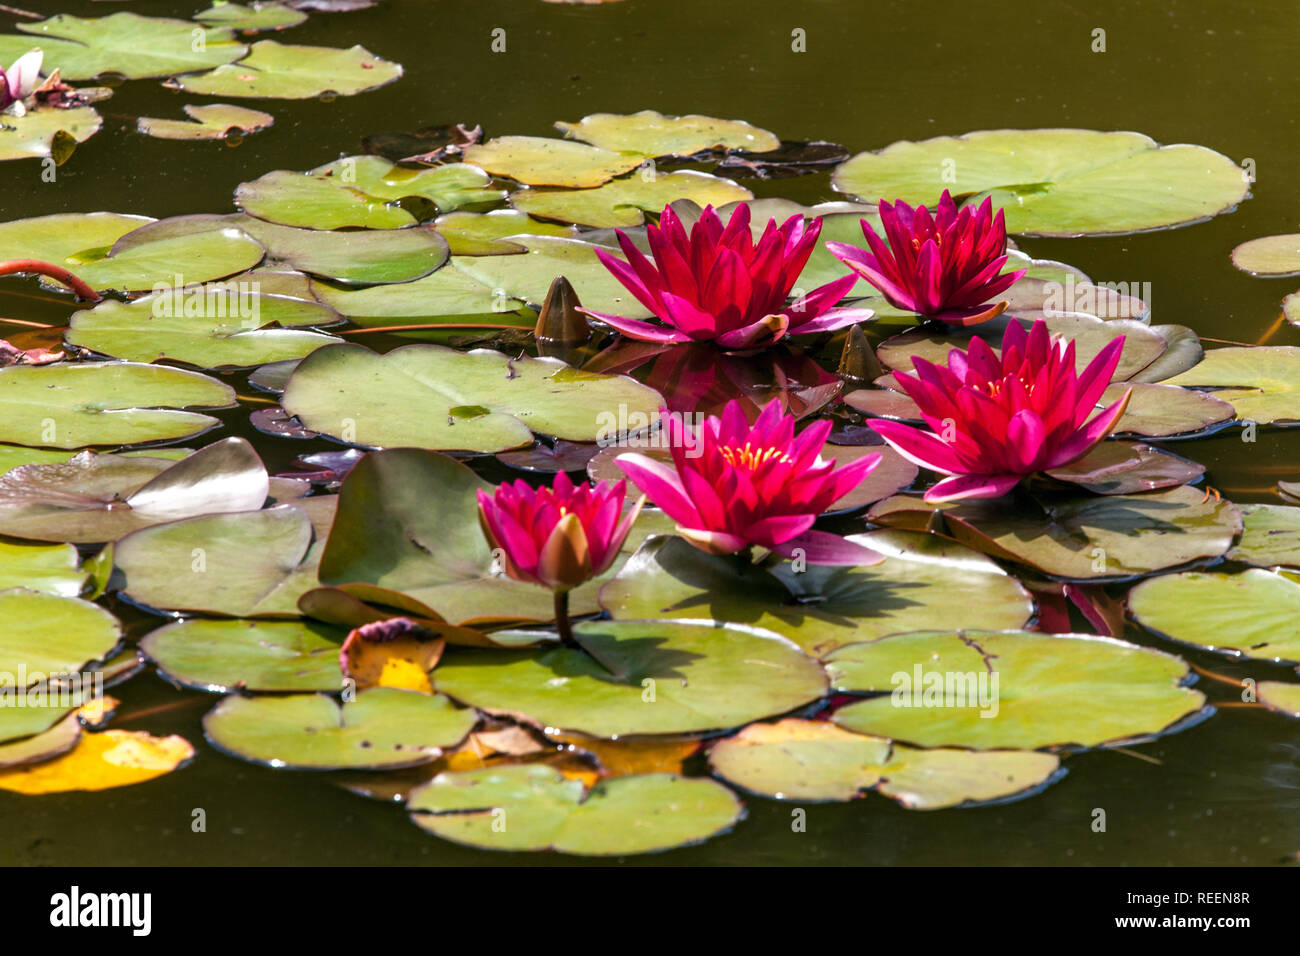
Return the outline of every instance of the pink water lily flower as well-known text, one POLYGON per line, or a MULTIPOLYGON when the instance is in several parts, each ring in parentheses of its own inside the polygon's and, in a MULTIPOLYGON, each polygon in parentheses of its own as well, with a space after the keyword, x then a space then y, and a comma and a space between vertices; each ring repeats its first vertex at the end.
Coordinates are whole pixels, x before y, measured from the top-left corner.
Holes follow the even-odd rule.
POLYGON ((832 534, 810 530, 820 513, 857 486, 880 461, 880 455, 869 455, 838 469, 820 455, 832 425, 828 419, 820 420, 794 435, 795 417, 784 413, 777 399, 767 404, 751 427, 738 400, 726 404, 721 417, 708 417, 697 430, 686 425, 679 416, 662 408, 660 417, 672 452, 673 466, 638 453, 620 454, 615 463, 676 523, 680 534, 697 547, 712 554, 731 554, 757 545, 787 557, 803 556, 810 564, 870 564, 882 559, 877 553, 832 534))
POLYGON ((993 317, 1005 310, 1006 303, 986 304, 1023 276, 1026 270, 999 274, 1007 260, 1007 241, 1003 211, 992 214, 991 199, 986 198, 978 208, 958 207, 946 189, 932 216, 924 205, 914 209, 905 202, 879 202, 879 214, 888 245, 864 219, 861 226, 870 251, 838 241, 826 243, 833 255, 873 285, 895 307, 951 324, 970 325, 993 317))
POLYGON ((1038 319, 1029 332, 1013 319, 1004 332, 1000 357, 980 338, 972 338, 968 351, 950 350, 946 368, 914 356, 915 377, 895 371, 894 380, 918 405, 930 432, 896 422, 873 420, 868 424, 901 454, 921 466, 948 476, 924 494, 928 502, 1000 496, 1012 490, 1024 476, 1077 461, 1112 432, 1127 406, 1131 392, 1097 413, 1097 401, 1110 383, 1123 351, 1123 335, 1107 344, 1080 374, 1076 372, 1075 343, 1052 342, 1046 322, 1038 319))
POLYGON ((40 71, 43 59, 43 51, 33 50, 21 56, 6 70, 0 70, 0 110, 6 109, 14 102, 24 100, 34 92, 39 85, 40 71))
POLYGON ((644 497, 624 516, 626 482, 602 482, 594 487, 584 482, 576 486, 563 472, 557 474, 551 487, 533 488, 522 480, 501 484, 492 495, 480 490, 477 494, 482 525, 490 542, 500 550, 505 572, 515 580, 534 583, 558 592, 567 592, 608 569, 618 554, 644 501, 644 497))
POLYGON ((801 214, 792 216, 779 227, 772 218, 756 244, 751 231, 749 206, 737 205, 725 227, 712 206, 706 207, 689 233, 671 207, 664 208, 658 224, 646 228, 653 264, 621 230, 616 233, 626 261, 600 249, 596 254, 608 270, 665 325, 583 310, 633 339, 665 343, 713 341, 725 348, 736 350, 766 346, 789 335, 829 331, 870 319, 871 309, 833 308, 858 281, 852 273, 804 294, 793 303, 786 302, 815 247, 822 226, 819 217, 806 224, 801 214))

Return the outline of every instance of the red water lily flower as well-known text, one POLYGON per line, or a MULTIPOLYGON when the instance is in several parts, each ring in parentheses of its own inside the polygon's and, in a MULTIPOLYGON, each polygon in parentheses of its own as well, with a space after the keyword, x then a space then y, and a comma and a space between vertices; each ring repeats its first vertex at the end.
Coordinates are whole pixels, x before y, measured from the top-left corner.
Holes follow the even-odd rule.
POLYGON ((951 324, 971 325, 1002 313, 1007 304, 986 305, 1020 278, 1026 270, 999 274, 1006 262, 1006 232, 1002 210, 993 215, 989 197, 976 209, 958 206, 945 189, 933 217, 924 205, 914 209, 905 202, 879 203, 880 219, 889 244, 863 219, 861 225, 870 251, 838 241, 826 243, 832 254, 874 286, 895 307, 951 324))
POLYGON ((768 403, 751 427, 738 400, 727 403, 721 417, 709 417, 696 430, 686 425, 678 415, 662 409, 660 415, 674 461, 672 466, 635 452, 618 456, 615 463, 676 523, 680 534, 697 547, 713 554, 737 553, 756 544, 788 558, 800 552, 808 563, 863 564, 882 560, 877 553, 832 534, 810 530, 819 514, 858 485, 879 462, 880 455, 869 455, 838 469, 820 456, 832 424, 823 418, 794 435, 795 416, 784 414, 778 400, 768 403))
POLYGON ((642 506, 644 497, 624 516, 626 482, 602 482, 594 487, 585 483, 576 486, 563 472, 556 475, 552 487, 533 488, 522 480, 501 484, 492 495, 480 490, 477 494, 482 525, 490 542, 500 550, 505 572, 515 580, 534 583, 558 592, 567 592, 606 570, 614 561, 642 506))
POLYGON ((858 280, 853 273, 814 289, 788 305, 787 300, 815 247, 822 226, 819 217, 806 224, 801 214, 793 216, 779 226, 772 218, 756 244, 751 231, 749 206, 742 204, 735 209, 725 227, 713 207, 706 207, 689 234, 671 207, 664 208, 658 224, 647 227, 647 237, 654 260, 652 264, 621 230, 616 233, 626 261, 600 249, 596 253, 603 265, 665 325, 583 310, 633 339, 665 343, 713 341, 728 350, 763 347, 789 335, 829 331, 869 319, 873 313, 868 309, 833 309, 858 280))
POLYGON ((1029 332, 1013 319, 1004 332, 1000 358, 982 339, 972 338, 968 351, 950 350, 946 368, 913 356, 916 377, 896 372, 893 379, 918 405, 930 432, 895 422, 875 420, 868 423, 901 454, 921 466, 949 476, 927 491, 924 500, 934 502, 967 498, 997 497, 1008 492, 1026 475, 1075 462, 1110 434, 1125 411, 1131 391, 1095 415, 1098 399, 1109 384, 1122 354, 1124 336, 1114 339, 1078 374, 1076 368, 1074 342, 1052 342, 1046 322, 1038 319, 1029 332))

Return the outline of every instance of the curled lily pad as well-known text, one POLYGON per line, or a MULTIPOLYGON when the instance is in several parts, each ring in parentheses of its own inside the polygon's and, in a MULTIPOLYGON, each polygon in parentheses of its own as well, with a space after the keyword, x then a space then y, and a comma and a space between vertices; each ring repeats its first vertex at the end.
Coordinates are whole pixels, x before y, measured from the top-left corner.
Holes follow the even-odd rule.
POLYGON ((649 540, 601 592, 601 602, 614 618, 715 618, 763 628, 787 636, 810 654, 824 655, 840 645, 939 624, 977 628, 1012 628, 1024 626, 1033 614, 1033 602, 1022 586, 992 561, 964 547, 930 535, 891 531, 879 531, 849 538, 887 556, 883 563, 859 567, 810 566, 800 571, 788 562, 767 569, 704 553, 679 538, 666 536, 649 540))
POLYGON ((588 790, 580 780, 567 779, 559 770, 545 765, 513 766, 442 774, 412 792, 406 805, 417 825, 442 838, 477 848, 518 851, 552 850, 575 855, 606 856, 652 852, 701 842, 726 830, 744 816, 743 806, 732 792, 714 781, 688 778, 666 773, 627 776, 602 782, 588 790))
POLYGON ((433 675, 436 689, 466 704, 533 724, 608 738, 627 735, 692 733, 732 728, 760 718, 782 714, 821 698, 827 688, 821 666, 790 641, 765 629, 715 621, 598 621, 574 625, 574 634, 582 650, 564 647, 539 651, 468 649, 441 663, 433 675))
POLYGON ((1239 574, 1189 572, 1158 577, 1142 582, 1129 593, 1128 604, 1131 615, 1146 628, 1173 640, 1236 656, 1300 664, 1300 584, 1292 573, 1251 569, 1239 574))
POLYGON ((586 308, 637 318, 649 317, 650 313, 617 281, 596 256, 597 245, 576 239, 530 235, 517 237, 512 241, 523 248, 522 254, 457 256, 453 260, 457 267, 489 288, 537 305, 544 303, 553 280, 562 274, 569 282, 586 308))
POLYGON ((99 131, 102 125, 102 116, 88 105, 67 109, 44 107, 29 110, 21 116, 6 115, 0 125, 0 161, 34 158, 54 158, 57 165, 63 163, 68 145, 84 142, 99 131))
POLYGON ((381 356, 361 346, 348 344, 321 348, 302 361, 287 382, 282 406, 313 430, 367 447, 402 446, 496 452, 531 444, 533 431, 573 441, 591 441, 615 429, 611 421, 621 412, 654 415, 662 400, 657 393, 628 378, 580 372, 554 359, 513 358, 488 350, 459 351, 435 345, 408 345, 381 356), (419 407, 424 413, 415 422, 404 412, 419 407))
POLYGON ((314 529, 305 507, 312 498, 263 510, 200 516, 142 529, 124 537, 115 545, 115 562, 123 578, 122 595, 145 607, 169 610, 190 610, 240 617, 296 617, 298 596, 317 585, 316 568, 322 544, 313 545, 314 529))
POLYGON ((925 747, 963 746, 977 750, 1112 746, 1153 737, 1178 726, 1203 711, 1205 695, 1186 686, 1190 671, 1182 658, 1109 638, 1017 632, 925 632, 890 636, 870 643, 847 645, 829 655, 826 664, 834 690, 881 695, 850 704, 834 712, 834 723, 854 732, 883 736, 925 747))
POLYGON ((509 178, 524 184, 587 188, 597 186, 640 165, 645 157, 638 153, 616 152, 572 141, 526 136, 505 136, 492 139, 483 144, 466 146, 463 153, 465 161, 476 165, 493 175, 509 178))
POLYGON ((1197 366, 1168 380, 1163 384, 1199 388, 1214 388, 1214 397, 1229 403, 1235 410, 1238 418, 1264 424, 1275 422, 1300 420, 1300 347, 1288 346, 1221 347, 1208 352, 1197 366))
POLYGON ((649 156, 688 156, 715 148, 743 150, 751 152, 769 152, 780 147, 780 140, 773 134, 740 120, 726 120, 694 114, 680 117, 666 116, 651 109, 624 115, 604 113, 591 114, 574 123, 558 121, 555 126, 571 138, 581 140, 606 150, 634 152, 649 156))
POLYGON ((573 190, 545 188, 524 189, 511 194, 508 200, 515 209, 534 216, 596 227, 620 227, 637 226, 644 222, 644 211, 657 212, 670 203, 680 199, 689 199, 701 205, 719 206, 752 198, 752 193, 729 180, 696 171, 680 171, 646 176, 634 175, 590 189, 573 190))
POLYGON ((81 724, 76 714, 68 714, 48 729, 21 740, 0 744, 0 771, 24 765, 45 761, 71 750, 81 737, 81 724))
POLYGON ((71 269, 91 287, 100 290, 116 289, 130 291, 151 290, 158 286, 189 285, 227 277, 255 266, 265 256, 262 247, 247 235, 235 229, 214 230, 198 234, 169 236, 147 243, 131 243, 120 249, 114 245, 136 228, 151 223, 147 218, 107 213, 65 213, 0 223, 0 256, 7 258, 37 258, 71 269))
POLYGON ((275 697, 227 697, 203 718, 205 737, 216 747, 238 758, 278 768, 325 770, 415 766, 435 759, 443 750, 460 742, 478 721, 475 711, 456 709, 447 698, 388 688, 376 688, 359 692, 353 701, 340 704, 322 694, 303 694, 275 697))
MULTIPOLYGON (((418 449, 404 448, 368 454, 351 470, 341 490, 337 515, 321 563, 321 583, 340 586, 365 585, 369 588, 351 589, 362 599, 381 590, 410 598, 451 622, 491 623, 551 620, 553 611, 552 594, 539 587, 510 579, 494 567, 493 554, 480 526, 476 492, 491 487, 464 465, 444 455, 418 449), (430 496, 429 488, 438 488, 437 496, 430 496)), ((597 611, 596 591, 604 577, 570 592, 571 610, 575 615, 597 611)), ((397 597, 378 601, 393 605, 397 597)))
POLYGON ((346 632, 317 622, 189 619, 152 631, 141 642, 141 647, 168 680, 180 686, 209 692, 226 693, 241 690, 259 692, 338 691, 343 685, 339 667, 339 650, 346 632))
POLYGON ((208 69, 240 59, 249 49, 236 40, 231 30, 223 27, 197 27, 193 21, 144 16, 129 12, 118 12, 102 18, 84 18, 62 14, 37 22, 20 22, 17 29, 28 35, 0 35, 0 60, 8 63, 38 45, 44 53, 43 70, 58 70, 63 80, 87 80, 109 72, 131 79, 162 77, 208 69))
POLYGON ((159 292, 126 303, 111 299, 73 315, 65 338, 72 344, 98 353, 137 362, 174 361, 205 368, 246 367, 300 358, 317 348, 342 341, 336 337, 300 327, 312 325, 331 325, 340 320, 338 314, 324 304, 294 298, 245 292, 225 283, 159 292))
POLYGON ((110 729, 100 733, 83 734, 72 749, 55 759, 19 767, 0 773, 0 790, 33 795, 74 791, 97 791, 146 782, 185 766, 194 756, 194 747, 181 736, 156 737, 145 732, 110 729))
POLYGON ((1243 517, 1244 528, 1240 540, 1225 556, 1231 560, 1262 567, 1270 567, 1282 565, 1300 568, 1300 507, 1252 504, 1237 506, 1243 517))
POLYGON ((577 227, 534 219, 524 213, 511 209, 502 209, 484 213, 456 211, 439 216, 432 227, 446 239, 452 254, 462 256, 499 255, 526 252, 525 246, 507 239, 512 236, 554 236, 572 238, 577 235, 577 227))
POLYGON ((1069 236, 1122 234, 1170 227, 1207 219, 1232 208, 1249 195, 1248 180, 1236 163, 1211 149, 1186 144, 1162 146, 1140 133, 1071 129, 981 130, 960 136, 944 136, 918 142, 900 141, 878 151, 857 154, 835 169, 834 188, 867 201, 900 199, 933 207, 944 189, 974 205, 990 195, 995 209, 1004 209, 1009 232, 1045 236, 1069 236))
POLYGON ((62 364, 40 367, 16 366, 0 369, 0 441, 44 447, 79 448, 91 445, 117 445, 185 438, 199 433, 218 423, 216 418, 179 409, 190 407, 221 407, 234 405, 235 393, 230 386, 201 374, 177 369, 121 362, 62 364))
POLYGON ((1112 441, 1101 443, 1079 460, 1048 472, 1051 477, 1076 485, 1098 494, 1130 494, 1162 488, 1174 487, 1199 480, 1206 470, 1203 465, 1146 444, 1112 441))
POLYGON ((1231 259, 1234 266, 1240 270, 1256 276, 1279 276, 1300 274, 1300 234, 1283 234, 1264 237, 1248 241, 1237 246, 1232 250, 1231 259))
POLYGON ((1038 792, 1060 776, 1060 759, 1055 754, 1018 750, 917 749, 893 743, 887 739, 854 733, 827 722, 791 718, 774 723, 756 723, 714 745, 709 754, 710 769, 718 776, 747 791, 779 799, 807 801, 848 801, 871 789, 896 800, 909 809, 939 809, 997 801, 1038 792))
POLYGON ((236 63, 226 63, 207 73, 176 78, 180 89, 193 93, 216 96, 297 99, 311 98, 327 94, 348 96, 378 88, 399 78, 404 73, 400 65, 379 57, 359 45, 347 49, 281 44, 272 40, 261 40, 251 45, 248 55, 236 63))
POLYGON ((0 619, 6 622, 0 633, 0 672, 6 676, 3 686, 20 692, 53 676, 79 673, 90 663, 104 659, 120 644, 121 632, 117 620, 105 609, 83 600, 16 588, 0 592, 0 619))
POLYGON ((269 485, 266 469, 250 444, 242 438, 229 438, 206 447, 175 463, 166 460, 84 452, 64 463, 24 465, 0 476, 0 534, 39 540, 84 543, 111 541, 140 528, 201 514, 244 511, 259 508, 266 499, 269 485))
POLYGON ((929 526, 936 510, 941 512, 949 534, 961 543, 1001 559, 1022 563, 1055 577, 1083 580, 1107 578, 1124 579, 1226 553, 1241 528, 1241 516, 1231 502, 1213 499, 1200 492, 1185 486, 1146 494, 1087 497, 1043 496, 1033 502, 1012 497, 954 502, 941 505, 926 504, 919 499, 899 495, 874 505, 868 519, 886 525, 920 530, 929 526))
POLYGON ((270 114, 257 110, 225 104, 193 105, 186 103, 182 108, 191 121, 187 121, 150 117, 140 117, 136 126, 140 133, 159 139, 178 140, 224 140, 235 129, 242 134, 254 133, 267 128, 273 124, 275 118, 270 114))

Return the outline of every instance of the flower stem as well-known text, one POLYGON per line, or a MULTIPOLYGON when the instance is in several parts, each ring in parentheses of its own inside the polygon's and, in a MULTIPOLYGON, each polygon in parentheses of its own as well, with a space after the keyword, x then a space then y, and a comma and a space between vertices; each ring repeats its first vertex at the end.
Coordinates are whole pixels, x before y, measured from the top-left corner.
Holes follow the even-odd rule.
POLYGON ((574 637, 569 616, 569 591, 555 591, 554 596, 554 612, 557 628, 561 642, 564 646, 576 648, 580 646, 574 637))
POLYGON ((70 288, 81 300, 97 302, 103 300, 101 296, 83 280, 67 269, 51 263, 35 259, 16 259, 0 262, 0 276, 22 273, 37 273, 53 279, 70 288))

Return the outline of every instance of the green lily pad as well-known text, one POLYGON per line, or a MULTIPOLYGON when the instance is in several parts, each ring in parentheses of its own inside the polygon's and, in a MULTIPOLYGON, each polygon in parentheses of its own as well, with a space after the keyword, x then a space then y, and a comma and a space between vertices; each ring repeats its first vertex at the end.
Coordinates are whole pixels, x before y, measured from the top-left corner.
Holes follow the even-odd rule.
POLYGON ((827 657, 827 670, 835 691, 881 694, 837 709, 833 722, 853 732, 883 736, 924 747, 964 747, 978 750, 1113 746, 1150 738, 1185 723, 1204 708, 1205 695, 1186 686, 1190 670, 1182 658, 1108 638, 1026 632, 926 632, 898 635, 841 648, 827 657))
POLYGON ((1129 593, 1128 605, 1131 615, 1146 628, 1169 639, 1234 656, 1289 663, 1300 663, 1300 585, 1293 574, 1252 568, 1239 574, 1188 572, 1158 577, 1142 582, 1129 593))
POLYGON ((258 2, 248 5, 217 0, 211 8, 194 15, 194 19, 204 23, 227 27, 233 30, 248 31, 281 30, 300 24, 307 19, 307 14, 280 3, 264 3, 258 2))
POLYGON ((495 176, 505 177, 530 186, 538 185, 585 188, 598 186, 639 166, 645 157, 638 153, 615 152, 571 141, 528 136, 504 136, 491 139, 485 143, 464 147, 463 157, 466 162, 476 165, 495 176))
POLYGON ((1074 484, 1098 494, 1130 494, 1176 486, 1199 480, 1205 472, 1205 466, 1146 444, 1109 441, 1096 446, 1082 458, 1072 463, 1047 472, 1051 477, 1074 484))
MULTIPOLYGON (((40 691, 47 688, 38 687, 27 692, 23 703, 27 706, 13 706, 17 701, 9 700, 0 710, 0 745, 9 746, 13 742, 49 731, 70 716, 73 708, 82 704, 82 694, 68 692, 62 693, 52 692, 39 697, 40 691)), ((14 693, 12 684, 6 688, 0 687, 0 695, 14 693)))
POLYGON ((526 247, 522 243, 507 241, 510 236, 550 236, 572 238, 579 234, 576 226, 540 221, 514 209, 498 209, 483 214, 461 210, 439 216, 433 223, 433 228, 444 237, 454 255, 463 256, 507 255, 526 252, 526 247))
POLYGON ((518 851, 551 851, 584 856, 609 856, 651 852, 699 843, 729 829, 744 816, 744 807, 731 791, 713 781, 664 773, 625 776, 601 782, 587 791, 581 781, 567 778, 554 768, 543 765, 520 765, 442 774, 411 792, 406 805, 417 825, 443 839, 482 849, 518 851))
POLYGON ((871 790, 895 799, 906 808, 928 810, 971 805, 1029 795, 1054 781, 1061 774, 1059 756, 1035 751, 1001 750, 917 749, 895 744, 884 738, 852 733, 831 723, 791 718, 772 724, 756 723, 714 745, 709 754, 710 769, 717 775, 744 790, 777 799, 808 801, 849 801, 871 790))
POLYGON ((831 178, 836 189, 867 201, 900 199, 934 208, 944 188, 974 205, 991 195, 994 209, 1003 208, 1010 233, 1046 236, 1072 236, 1134 233, 1197 222, 1229 210, 1249 195, 1248 182, 1241 169, 1227 157, 1204 147, 1185 145, 1161 146, 1144 134, 1073 129, 981 130, 957 137, 944 136, 918 142, 901 141, 876 152, 858 153, 838 167, 831 178))
POLYGON ((1262 681, 1257 686, 1259 702, 1269 709, 1294 718, 1300 718, 1300 685, 1273 681, 1262 681))
POLYGON ((1232 250, 1231 261, 1236 268, 1255 276, 1280 276, 1300 274, 1300 234, 1281 234, 1254 239, 1238 245, 1232 250))
POLYGON ((963 501, 934 505, 906 496, 896 496, 872 506, 867 519, 888 526, 920 530, 928 527, 935 510, 941 511, 949 534, 961 543, 995 557, 1034 567, 1051 576, 1074 580, 1124 579, 1226 553, 1241 528, 1241 517, 1232 503, 1207 497, 1201 492, 1186 486, 1138 495, 1113 495, 1093 497, 1041 496, 1036 504, 1012 497, 963 501))
POLYGON ((198 140, 224 140, 233 129, 245 135, 266 129, 274 123, 274 116, 265 112, 228 104, 195 105, 187 104, 181 108, 191 120, 187 121, 152 117, 140 117, 136 124, 139 133, 160 139, 193 141, 198 140))
POLYGON ((601 592, 601 603, 615 619, 685 618, 733 621, 783 634, 811 655, 824 655, 840 645, 938 625, 998 629, 1023 627, 1033 614, 1033 602, 1024 588, 989 559, 958 544, 929 535, 894 531, 878 531, 849 538, 886 555, 886 561, 872 566, 810 566, 799 572, 788 561, 767 569, 741 563, 729 557, 710 555, 671 535, 648 541, 601 592))
POLYGON ((217 748, 239 758, 277 768, 325 770, 330 769, 393 768, 412 766, 436 759, 443 749, 459 744, 478 721, 474 710, 457 710, 446 697, 387 688, 375 688, 360 692, 353 701, 340 704, 321 694, 274 697, 227 697, 203 718, 205 737, 217 748))
MULTIPOLYGON (((75 451, 60 451, 11 445, 0 445, 0 476, 19 466, 30 464, 56 464, 68 461, 80 453, 75 451)), ((124 457, 143 457, 165 459, 172 461, 178 461, 191 453, 193 449, 168 447, 148 449, 144 451, 133 451, 119 453, 124 457)))
POLYGON ((200 373, 165 367, 121 362, 43 365, 0 368, 0 441, 41 447, 78 448, 94 445, 118 445, 187 438, 216 425, 218 420, 207 415, 180 410, 189 407, 229 407, 236 401, 232 387, 200 373))
POLYGON ((56 138, 62 140, 65 135, 75 143, 84 142, 100 130, 103 117, 89 105, 69 109, 43 108, 28 110, 21 118, 6 114, 0 124, 0 161, 21 159, 54 157, 59 162, 54 146, 56 138))
POLYGON ((688 156, 715 148, 742 150, 749 152, 769 152, 780 147, 780 139, 773 134, 743 121, 718 119, 696 114, 677 117, 664 115, 652 110, 645 110, 625 115, 604 113, 591 114, 574 123, 558 122, 554 125, 569 137, 587 142, 605 150, 634 152, 649 156, 688 156))
POLYGON ((522 254, 471 256, 457 256, 452 259, 457 267, 486 286, 536 305, 544 303, 551 284, 558 275, 566 276, 584 307, 597 311, 643 319, 651 315, 605 267, 596 256, 597 245, 575 239, 539 236, 519 236, 513 241, 525 250, 522 254))
POLYGON ((1213 396, 1232 405, 1238 418, 1264 424, 1275 422, 1300 420, 1300 347, 1290 346, 1221 347, 1207 352, 1201 363, 1188 371, 1167 380, 1164 384, 1200 388, 1214 388, 1213 396))
POLYGON ((84 18, 62 14, 37 22, 19 22, 17 28, 28 36, 0 35, 0 59, 8 64, 37 45, 44 51, 43 72, 50 73, 57 67, 63 80, 87 80, 109 72, 131 79, 162 77, 208 69, 237 60, 248 52, 248 48, 236 40, 232 31, 223 27, 197 27, 193 21, 143 16, 128 12, 118 12, 102 18, 84 18))
POLYGON ((1130 401, 1116 427, 1116 434, 1155 438, 1179 436, 1186 437, 1212 429, 1233 419, 1235 413, 1232 406, 1208 393, 1166 384, 1151 384, 1127 381, 1114 383, 1105 390, 1099 400, 1099 406, 1104 407, 1120 399, 1126 390, 1130 393, 1130 401))
POLYGON ((1300 507, 1260 504, 1238 505, 1243 518, 1244 527, 1240 540, 1226 555, 1227 559, 1261 567, 1288 566, 1300 568, 1300 507))
POLYGON ((384 59, 357 45, 348 49, 282 44, 272 40, 261 40, 251 45, 248 55, 236 63, 228 62, 207 73, 176 78, 177 86, 186 92, 217 96, 293 99, 307 99, 327 94, 348 96, 378 88, 401 77, 404 69, 398 64, 384 59))
POLYGON ((7 769, 50 759, 71 750, 78 742, 82 733, 79 719, 74 715, 68 715, 50 728, 33 736, 12 743, 0 744, 0 769, 7 769))
POLYGON ((458 319, 481 317, 483 324, 531 326, 535 323, 520 315, 524 302, 506 296, 503 291, 486 287, 457 266, 447 266, 414 281, 378 285, 363 289, 337 290, 322 286, 316 292, 321 300, 358 325, 365 326, 388 325, 395 319, 444 319, 452 325, 458 319))
POLYGON ((64 213, 0 223, 0 258, 36 258, 69 268, 95 290, 151 290, 160 285, 192 285, 226 277, 258 265, 265 252, 255 240, 237 230, 229 229, 166 238, 137 244, 131 241, 119 250, 115 244, 135 229, 153 222, 147 218, 109 213, 64 213))
POLYGON ((347 227, 358 227, 370 229, 394 229, 415 224, 415 219, 408 211, 352 189, 341 187, 334 182, 287 170, 275 170, 236 188, 235 203, 250 216, 280 224, 325 230, 347 227))
POLYGON ((609 739, 626 735, 693 733, 729 729, 761 718, 782 714, 819 699, 827 690, 822 667, 786 638, 759 628, 717 621, 596 621, 574 625, 574 635, 584 650, 563 647, 538 651, 467 648, 442 662, 432 675, 436 689, 466 704, 538 725, 609 739))
POLYGON ((78 551, 69 545, 44 545, 0 539, 0 591, 18 587, 65 597, 76 597, 81 595, 89 579, 89 573, 80 567, 78 551))
POLYGON ((90 663, 104 660, 121 642, 121 629, 113 615, 99 606, 77 598, 53 595, 20 588, 0 591, 0 619, 6 622, 0 633, 0 672, 7 676, 4 685, 21 691, 44 682, 52 676, 77 674, 90 663))
POLYGON ((140 648, 153 660, 165 678, 184 688, 220 693, 240 691, 273 692, 338 691, 343 685, 339 664, 339 649, 348 632, 316 622, 190 619, 152 631, 141 641, 140 648))
POLYGON ((308 175, 325 179, 380 199, 395 200, 411 197, 421 197, 433 203, 444 213, 464 206, 493 203, 505 198, 505 190, 490 188, 491 179, 481 168, 465 163, 453 163, 435 167, 412 168, 400 166, 374 155, 359 155, 339 159, 312 170, 308 175))
POLYGON ((297 597, 318 585, 316 570, 323 544, 313 544, 313 526, 303 501, 256 511, 201 516, 149 527, 124 536, 115 546, 116 569, 123 575, 122 594, 135 603, 160 610, 189 610, 235 617, 298 617, 297 597))
POLYGON ((237 224, 265 247, 270 258, 284 262, 303 272, 354 284, 405 283, 428 275, 444 265, 448 257, 447 243, 441 236, 429 229, 388 229, 336 231, 292 228, 249 217, 241 217, 237 224))
POLYGON ((366 447, 402 446, 496 452, 531 444, 533 431, 573 441, 591 441, 615 429, 607 420, 624 407, 628 415, 643 414, 653 418, 662 401, 657 393, 629 378, 580 372, 554 359, 510 358, 498 352, 479 349, 466 353, 435 345, 407 345, 381 356, 359 345, 346 344, 321 348, 302 361, 289 379, 282 398, 283 407, 311 430, 366 447), (423 409, 417 421, 405 413, 412 408, 423 409))
MULTIPOLYGON (((553 619, 553 600, 550 591, 494 572, 492 550, 479 524, 476 491, 492 489, 468 467, 444 455, 416 449, 402 448, 368 454, 353 468, 342 486, 337 514, 321 562, 320 577, 323 585, 364 585, 362 599, 375 589, 397 592, 455 623, 546 621, 553 619)), ((609 573, 570 592, 571 611, 576 615, 598 612, 597 589, 609 573)))
POLYGON ((719 206, 753 198, 749 191, 730 180, 690 170, 643 177, 638 175, 616 180, 595 188, 577 190, 544 188, 519 190, 508 198, 513 207, 532 216, 597 227, 625 227, 641 225, 645 220, 644 211, 658 213, 663 207, 676 200, 689 199, 701 205, 719 206))
POLYGON ((247 367, 299 358, 324 345, 342 342, 340 338, 297 327, 335 324, 340 316, 326 305, 286 297, 243 292, 223 283, 158 293, 126 303, 111 299, 72 315, 66 341, 98 353, 137 362, 174 361, 205 368, 247 367))
POLYGON ((249 442, 234 436, 212 444, 175 463, 162 459, 83 452, 65 463, 25 465, 0 476, 0 534, 39 540, 82 543, 112 541, 140 528, 202 514, 236 512, 260 508, 267 497, 269 485, 265 467, 249 442))

